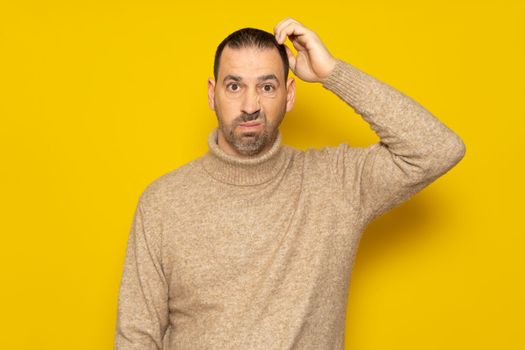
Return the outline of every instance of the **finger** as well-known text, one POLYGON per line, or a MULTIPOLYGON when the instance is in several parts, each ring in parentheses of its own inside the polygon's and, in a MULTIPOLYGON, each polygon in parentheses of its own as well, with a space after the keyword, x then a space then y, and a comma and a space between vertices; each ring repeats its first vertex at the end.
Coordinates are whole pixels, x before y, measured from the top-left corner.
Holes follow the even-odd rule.
POLYGON ((289 28, 303 28, 303 30, 298 30, 300 31, 304 31, 305 27, 301 24, 295 20, 291 19, 287 20, 280 24, 281 25, 277 28, 276 35, 276 39, 280 45, 281 44, 286 40, 286 37, 289 33, 290 35, 294 32, 289 28))
POLYGON ((278 29, 278 30, 276 34, 277 41, 281 44, 285 42, 286 40, 287 34, 291 34, 290 28, 293 26, 298 27, 296 26, 301 26, 299 23, 294 20, 290 19, 289 21, 284 21, 278 29))
POLYGON ((296 36, 300 37, 305 35, 308 34, 308 30, 302 25, 296 22, 291 22, 281 29, 278 35, 277 40, 280 44, 285 42, 287 35, 288 37, 292 36, 296 36))
POLYGON ((297 51, 307 51, 306 45, 301 44, 295 37, 293 41, 292 39, 291 41, 294 47, 297 51))
POLYGON ((294 55, 292 51, 288 46, 284 45, 288 58, 290 68, 295 75, 296 60, 296 58, 294 55))
POLYGON ((286 18, 280 21, 274 28, 274 34, 277 34, 283 26, 284 25, 292 21, 293 21, 293 19, 289 17, 286 17, 286 18))

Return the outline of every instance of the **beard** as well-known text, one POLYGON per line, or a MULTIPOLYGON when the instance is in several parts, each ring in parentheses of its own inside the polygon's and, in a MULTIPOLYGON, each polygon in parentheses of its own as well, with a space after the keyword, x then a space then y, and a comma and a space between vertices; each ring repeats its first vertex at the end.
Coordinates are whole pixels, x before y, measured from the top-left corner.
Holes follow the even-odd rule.
POLYGON ((224 123, 218 112, 216 113, 219 124, 219 127, 226 141, 240 154, 247 156, 253 156, 259 154, 268 146, 274 142, 277 135, 278 127, 282 118, 282 116, 273 123, 268 123, 265 114, 261 111, 257 111, 257 112, 250 114, 243 113, 229 124, 224 123), (256 121, 261 123, 261 129, 250 131, 243 131, 239 125, 250 121, 256 121))

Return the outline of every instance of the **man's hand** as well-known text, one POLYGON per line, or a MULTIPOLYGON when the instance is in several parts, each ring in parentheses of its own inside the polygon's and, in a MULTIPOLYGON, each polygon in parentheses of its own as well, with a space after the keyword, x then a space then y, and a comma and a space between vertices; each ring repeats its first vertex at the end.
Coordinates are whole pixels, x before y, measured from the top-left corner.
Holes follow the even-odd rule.
POLYGON ((274 29, 276 39, 279 44, 283 44, 287 36, 290 40, 297 51, 297 56, 294 56, 290 48, 285 45, 291 69, 294 74, 301 79, 308 82, 322 82, 334 68, 337 60, 331 55, 315 32, 310 30, 292 18, 286 18, 277 24, 274 29))

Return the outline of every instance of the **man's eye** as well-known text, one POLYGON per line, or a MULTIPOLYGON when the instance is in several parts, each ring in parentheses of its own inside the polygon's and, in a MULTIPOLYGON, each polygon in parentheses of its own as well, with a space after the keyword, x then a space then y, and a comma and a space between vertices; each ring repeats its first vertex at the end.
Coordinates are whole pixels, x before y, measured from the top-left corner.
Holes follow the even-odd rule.
POLYGON ((263 84, 263 91, 266 92, 272 92, 274 89, 273 85, 269 84, 265 84, 264 86, 263 84))
POLYGON ((239 85, 235 83, 232 83, 227 86, 230 91, 237 91, 239 89, 239 85))

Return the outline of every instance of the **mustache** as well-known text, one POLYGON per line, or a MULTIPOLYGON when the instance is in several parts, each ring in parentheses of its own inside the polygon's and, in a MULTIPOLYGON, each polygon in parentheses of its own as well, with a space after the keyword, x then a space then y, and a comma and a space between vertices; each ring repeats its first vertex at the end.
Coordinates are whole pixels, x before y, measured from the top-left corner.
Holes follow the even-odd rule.
POLYGON ((238 117, 236 119, 238 124, 242 123, 247 122, 258 119, 260 117, 264 122, 265 118, 265 115, 259 109, 258 111, 251 113, 243 113, 238 117))

